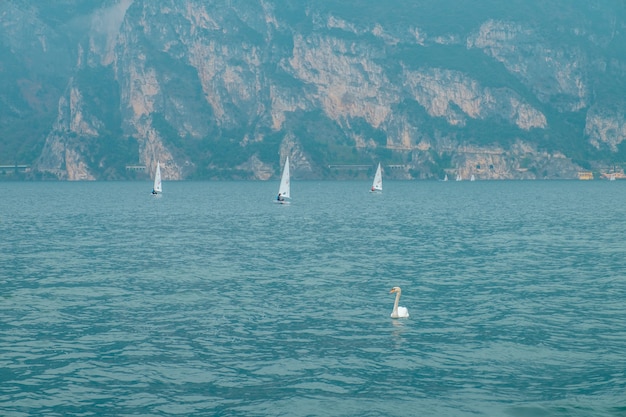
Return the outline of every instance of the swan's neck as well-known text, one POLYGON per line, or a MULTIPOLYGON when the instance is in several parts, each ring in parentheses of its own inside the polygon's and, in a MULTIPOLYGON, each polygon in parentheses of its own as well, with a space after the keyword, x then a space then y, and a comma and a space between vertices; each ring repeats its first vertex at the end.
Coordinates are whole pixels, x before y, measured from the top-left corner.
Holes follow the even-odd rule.
POLYGON ((401 291, 398 291, 396 294, 394 305, 392 313, 392 316, 398 316, 398 307, 401 294, 401 291))

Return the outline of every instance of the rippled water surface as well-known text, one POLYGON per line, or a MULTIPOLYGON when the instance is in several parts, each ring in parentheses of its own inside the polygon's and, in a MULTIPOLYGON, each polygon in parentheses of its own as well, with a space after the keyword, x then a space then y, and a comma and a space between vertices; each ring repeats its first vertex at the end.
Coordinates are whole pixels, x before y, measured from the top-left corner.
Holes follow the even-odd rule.
POLYGON ((181 416, 204 415, 237 416, 626 416, 626 182, 390 182, 382 195, 369 194, 367 182, 293 182, 291 206, 273 204, 277 182, 164 182, 164 195, 152 198, 149 183, 0 183, 0 416, 181 416), (402 286, 401 304, 409 308, 410 319, 391 320, 392 286, 402 286))

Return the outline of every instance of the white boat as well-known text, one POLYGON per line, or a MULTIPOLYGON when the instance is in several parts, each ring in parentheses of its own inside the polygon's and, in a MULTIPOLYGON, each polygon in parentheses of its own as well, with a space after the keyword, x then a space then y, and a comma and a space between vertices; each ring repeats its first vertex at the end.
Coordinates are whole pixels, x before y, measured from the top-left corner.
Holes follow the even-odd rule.
POLYGON ((472 173, 470 180, 471 181, 475 181, 475 177, 472 173))
POLYGON ((444 177, 443 181, 448 181, 448 178, 447 173, 444 177))
POLYGON ((616 177, 615 173, 611 173, 609 179, 611 181, 615 181, 616 177))
POLYGON ((456 181, 462 181, 462 178, 460 174, 457 174, 456 179, 456 181))
POLYGON ((152 194, 155 195, 162 193, 162 183, 161 178, 160 163, 158 160, 155 174, 154 183, 153 187, 152 194))
POLYGON ((276 202, 283 204, 288 203, 290 199, 290 176, 289 159, 287 156, 283 170, 280 184, 278 194, 276 198, 276 202))
POLYGON ((372 185, 371 190, 371 192, 382 192, 382 172, 380 162, 378 165, 372 185))

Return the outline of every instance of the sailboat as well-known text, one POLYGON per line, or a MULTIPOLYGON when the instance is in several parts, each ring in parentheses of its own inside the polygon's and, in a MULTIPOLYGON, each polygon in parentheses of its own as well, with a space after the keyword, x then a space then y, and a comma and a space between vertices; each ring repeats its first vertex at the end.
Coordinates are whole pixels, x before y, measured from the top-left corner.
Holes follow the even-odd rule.
POLYGON ((154 195, 158 195, 158 194, 162 193, 161 170, 160 172, 160 163, 158 160, 155 174, 154 183, 152 193, 154 195))
POLYGON ((285 163, 282 174, 278 194, 276 198, 276 202, 283 204, 288 203, 290 199, 290 176, 289 159, 287 156, 285 163))
POLYGON ((370 191, 373 192, 382 192, 382 174, 381 167, 380 163, 379 163, 376 171, 372 186, 370 191))

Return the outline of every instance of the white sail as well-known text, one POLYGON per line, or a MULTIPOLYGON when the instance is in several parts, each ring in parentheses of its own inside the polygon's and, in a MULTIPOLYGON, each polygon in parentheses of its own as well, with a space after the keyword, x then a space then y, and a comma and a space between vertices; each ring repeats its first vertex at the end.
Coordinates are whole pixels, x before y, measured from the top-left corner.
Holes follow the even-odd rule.
POLYGON ((373 183, 371 189, 372 192, 378 191, 382 191, 382 174, 381 167, 380 163, 379 163, 376 171, 373 183))
POLYGON ((278 194, 277 200, 281 201, 281 199, 290 199, 290 175, 289 160, 287 156, 284 166, 280 184, 278 194))
POLYGON ((161 171, 160 170, 160 163, 158 160, 156 169, 155 174, 153 189, 153 194, 161 193, 162 191, 161 171))

